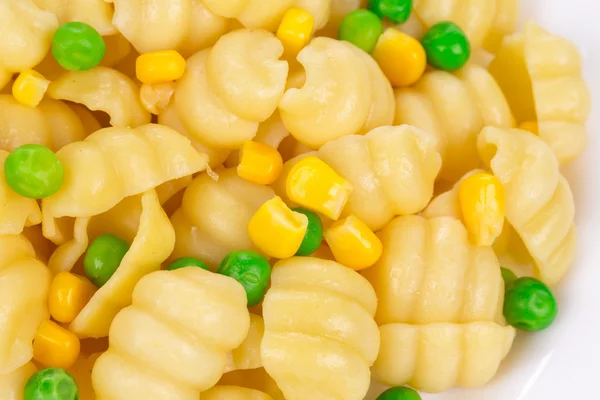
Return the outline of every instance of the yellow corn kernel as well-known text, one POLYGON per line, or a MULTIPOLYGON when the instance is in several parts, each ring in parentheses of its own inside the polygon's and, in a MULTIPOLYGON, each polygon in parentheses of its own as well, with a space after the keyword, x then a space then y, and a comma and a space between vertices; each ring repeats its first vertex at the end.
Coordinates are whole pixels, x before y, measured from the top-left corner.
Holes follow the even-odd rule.
POLYGON ((524 121, 526 122, 522 122, 519 126, 519 129, 523 130, 528 131, 536 135, 539 135, 539 127, 537 122, 535 121, 524 121))
POLYGON ((459 202, 465 226, 470 235, 472 242, 480 246, 491 246, 495 240, 502 232, 505 216, 505 196, 503 184, 498 178, 493 175, 481 172, 471 175, 460 182, 458 190, 459 202))
POLYGON ((263 204, 252 217, 248 225, 248 233, 253 243, 263 252, 269 256, 281 259, 291 257, 297 252, 303 240, 307 230, 308 224, 308 218, 303 214, 292 211, 279 197, 276 196, 263 204))
POLYGON ((143 54, 137 57, 136 62, 136 75, 139 81, 145 84, 151 84, 164 83, 177 80, 182 76, 185 71, 186 65, 186 61, 176 50, 168 50, 164 51, 159 51, 143 54))
POLYGON ((311 13, 303 9, 297 8, 290 8, 284 15, 281 23, 277 31, 277 37, 282 43, 284 47, 284 55, 287 57, 294 57, 310 42, 315 23, 314 18, 311 13))
POLYGON ((366 224, 354 215, 351 215, 343 219, 335 222, 324 232, 324 237, 334 256, 336 261, 354 270, 360 270, 371 266, 376 263, 381 256, 382 252, 382 244, 380 240, 366 224))
POLYGON ((274 182, 279 176, 282 170, 283 162, 281 155, 277 150, 267 145, 251 141, 247 141, 242 144, 239 156, 240 161, 237 170, 239 176, 251 182, 262 185, 268 185, 274 182))
POLYGON ((372 54, 373 58, 377 61, 381 69, 394 87, 406 87, 415 83, 420 79, 424 72, 426 67, 426 54, 424 49, 420 42, 412 37, 394 28, 388 28, 380 37, 372 54))
POLYGON ((338 174, 328 165, 318 158, 313 156, 309 156, 297 162, 291 169, 287 177, 286 184, 286 192, 289 199, 293 202, 310 210, 321 213, 326 216, 336 221, 341 214, 353 189, 352 185, 338 174))
POLYGON ((49 308, 51 316, 57 321, 63 323, 71 323, 79 313, 90 300, 96 290, 96 286, 83 277, 67 272, 60 272, 54 278, 51 284, 49 292, 49 308))
POLYGON ((32 70, 25 70, 19 74, 12 87, 12 93, 14 98, 21 104, 31 107, 36 107, 42 100, 50 83, 44 76, 37 72, 32 70))
POLYGON ((75 363, 80 353, 80 342, 78 337, 73 333, 52 321, 46 320, 39 326, 33 341, 33 359, 37 362, 47 367, 55 367, 67 369, 75 363))

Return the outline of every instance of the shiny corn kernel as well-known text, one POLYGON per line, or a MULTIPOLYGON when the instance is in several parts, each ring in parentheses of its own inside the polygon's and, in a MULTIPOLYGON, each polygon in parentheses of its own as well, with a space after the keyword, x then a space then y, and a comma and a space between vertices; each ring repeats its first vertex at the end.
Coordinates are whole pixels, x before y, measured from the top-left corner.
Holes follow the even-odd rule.
POLYGON ((140 99, 143 106, 146 110, 152 114, 159 115, 164 112, 170 103, 170 102, 175 90, 175 86, 174 82, 165 82, 167 83, 151 84, 142 84, 140 91, 140 99))
POLYGON ((164 83, 177 80, 183 75, 186 67, 186 60, 176 51, 171 50, 159 51, 139 55, 136 61, 136 75, 139 81, 145 84, 153 84, 164 83))
POLYGON ((284 47, 284 52, 287 57, 294 57, 310 42, 315 23, 313 15, 304 9, 296 8, 291 8, 287 10, 277 31, 277 37, 282 43, 284 47))
POLYGON ((334 220, 337 220, 346 204, 353 189, 352 185, 339 175, 328 165, 318 158, 313 156, 309 156, 297 162, 291 169, 287 177, 286 184, 286 192, 289 199, 293 202, 301 206, 324 215, 334 220))
POLYGON ((526 122, 522 122, 519 126, 519 129, 523 130, 528 131, 536 135, 539 135, 539 127, 537 122, 535 121, 524 121, 526 122))
POLYGON ((31 107, 36 107, 42 100, 47 90, 50 83, 44 76, 37 72, 32 70, 27 70, 22 72, 21 72, 15 81, 12 87, 12 93, 14 98, 21 104, 31 107))
POLYGON ((372 54, 373 58, 377 61, 381 69, 394 87, 404 87, 409 86, 417 82, 421 77, 425 70, 427 62, 425 50, 419 41, 408 35, 394 28, 388 28, 380 37, 372 54))
POLYGON ((78 337, 73 333, 52 321, 46 320, 39 326, 33 341, 33 359, 37 362, 47 367, 55 367, 67 369, 73 365, 79 356, 80 350, 80 342, 78 337))
POLYGON ((83 277, 67 272, 61 272, 54 277, 49 292, 49 308, 51 316, 58 322, 67 323, 72 322, 79 313, 90 300, 96 290, 97 287, 83 277))
POLYGON ((324 236, 327 243, 337 262, 338 262, 354 270, 360 270, 371 266, 376 263, 381 256, 382 252, 382 244, 380 240, 367 225, 354 215, 351 215, 343 219, 335 222, 325 231, 324 236))
POLYGON ((505 197, 503 183, 496 177, 487 173, 476 173, 464 179, 459 185, 458 192, 460 208, 462 213, 464 223, 473 243, 480 246, 491 246, 497 237, 501 234, 505 217, 505 197))
POLYGON ((264 185, 268 185, 274 182, 279 176, 282 170, 283 162, 281 155, 277 150, 267 145, 251 141, 247 141, 243 143, 239 156, 240 162, 237 168, 237 172, 240 177, 254 183, 264 185))
POLYGON ((251 219, 248 226, 248 233, 253 243, 263 252, 269 256, 281 259, 291 257, 298 251, 306 233, 308 225, 308 218, 303 214, 292 211, 278 196, 264 203, 256 212, 251 219))

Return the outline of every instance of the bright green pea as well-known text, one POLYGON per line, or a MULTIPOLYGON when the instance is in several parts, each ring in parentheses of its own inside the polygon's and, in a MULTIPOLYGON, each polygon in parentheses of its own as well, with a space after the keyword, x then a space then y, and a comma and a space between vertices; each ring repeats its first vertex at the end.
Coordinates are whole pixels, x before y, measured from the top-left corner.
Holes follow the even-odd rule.
POLYGON ((515 273, 511 270, 507 268, 501 267, 501 274, 505 284, 505 288, 507 288, 518 279, 518 278, 515 273))
POLYGON ((421 400, 421 396, 414 390, 406 387, 394 387, 396 388, 391 388, 385 391, 378 396, 376 400, 421 400))
POLYGON ((371 53, 375 47, 379 38, 383 32, 383 26, 382 22, 378 16, 372 12, 364 9, 359 9, 348 14, 341 22, 339 30, 339 39, 349 42, 360 48, 366 52, 371 53))
POLYGON ((394 23, 399 24, 406 22, 410 15, 412 8, 413 0, 369 0, 369 9, 382 19, 387 18, 394 23))
POLYGON ((60 26, 56 31, 52 40, 52 53, 57 62, 65 69, 76 71, 88 70, 100 64, 103 59, 106 52, 106 45, 100 33, 91 26, 82 22, 69 22, 60 26))
POLYGON ((228 276, 239 282, 244 288, 246 292, 248 301, 248 308, 260 303, 264 297, 271 275, 271 267, 268 260, 264 256, 252 251, 235 251, 229 253, 222 261, 217 272, 220 274, 228 276))
POLYGON ((79 400, 79 389, 72 375, 62 368, 48 368, 39 371, 32 375, 27 382, 24 389, 24 400, 79 400))
POLYGON ((199 267, 206 270, 209 270, 207 266, 201 261, 195 258, 191 257, 183 257, 175 260, 168 265, 165 269, 170 271, 190 266, 194 266, 199 267))
POLYGON ((503 312, 508 323, 518 329, 525 331, 539 331, 547 328, 552 324, 556 317, 558 312, 558 306, 554 296, 549 288, 543 283, 537 279, 528 277, 522 277, 513 282, 511 286, 507 289, 505 295, 503 312))
POLYGON ((86 274, 95 285, 99 287, 103 286, 112 276, 118 268, 122 260, 129 249, 130 245, 127 241, 113 234, 103 234, 96 239, 88 248, 84 260, 84 267, 86 274))
POLYGON ((323 232, 322 221, 316 213, 302 208, 294 208, 293 211, 306 215, 308 219, 308 227, 300 247, 296 253, 297 256, 308 256, 317 250, 321 244, 323 239, 323 232))
POLYGON ((62 164, 54 152, 44 146, 35 144, 28 144, 15 149, 6 159, 4 165, 4 172, 7 184, 11 187, 11 189, 20 195, 29 198, 40 199, 48 197, 57 192, 60 188, 63 182, 64 176, 64 170, 62 164))
POLYGON ((452 22, 445 21, 437 23, 431 27, 421 40, 427 56, 428 63, 434 67, 441 70, 452 71, 462 68, 470 58, 470 44, 468 39, 462 29, 452 22))

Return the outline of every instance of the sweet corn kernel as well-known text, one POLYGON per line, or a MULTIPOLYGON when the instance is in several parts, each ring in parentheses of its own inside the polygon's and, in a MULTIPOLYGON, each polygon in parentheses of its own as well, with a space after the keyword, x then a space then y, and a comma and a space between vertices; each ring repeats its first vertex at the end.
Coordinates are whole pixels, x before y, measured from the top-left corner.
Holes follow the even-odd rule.
POLYGON ((324 233, 324 237, 332 252, 336 260, 340 263, 354 270, 360 270, 371 266, 376 263, 381 256, 382 252, 382 244, 380 240, 367 225, 354 215, 351 215, 332 224, 324 233))
POLYGON ((84 278, 80 276, 67 272, 61 272, 54 277, 49 292, 49 308, 51 316, 58 322, 67 323, 71 323, 88 302, 96 291, 96 286, 84 278))
POLYGON ((167 82, 152 85, 148 84, 142 84, 140 91, 140 99, 143 106, 147 111, 158 116, 167 109, 175 90, 175 86, 174 82, 167 82))
POLYGON ((146 84, 151 84, 164 83, 177 80, 183 75, 186 67, 186 61, 176 50, 168 50, 164 51, 158 51, 139 55, 136 61, 136 75, 139 81, 146 84))
POLYGON ((539 127, 537 122, 535 121, 524 121, 526 122, 522 122, 519 126, 519 129, 523 130, 528 131, 536 135, 539 135, 539 127))
POLYGON ((308 224, 308 219, 305 215, 292 211, 280 198, 276 196, 263 204, 256 212, 251 219, 248 226, 248 232, 251 239, 256 246, 263 252, 269 256, 281 259, 291 257, 297 252, 303 240, 307 230, 308 224))
POLYGON ((425 50, 419 41, 408 35, 394 28, 388 28, 380 37, 372 54, 373 58, 377 61, 381 69, 394 87, 404 87, 409 86, 417 82, 423 74, 425 70, 427 62, 425 50))
POLYGON ((346 204, 353 189, 352 185, 339 175, 328 165, 318 158, 313 156, 309 156, 296 163, 291 169, 287 177, 286 184, 286 192, 289 199, 295 203, 310 210, 321 213, 334 220, 337 220, 346 204))
POLYGON ((79 339, 76 335, 52 321, 46 320, 39 326, 33 341, 33 359, 39 363, 47 367, 55 367, 67 369, 73 365, 79 356, 80 350, 80 343, 79 339))
POLYGON ((15 81, 12 87, 12 93, 14 98, 21 104, 31 107, 36 107, 42 100, 47 90, 50 83, 44 76, 37 72, 32 70, 27 70, 22 72, 21 72, 15 81))
POLYGON ((264 185, 268 185, 274 182, 279 176, 282 170, 283 162, 281 155, 277 150, 267 145, 251 141, 247 141, 242 144, 239 156, 240 162, 237 168, 237 172, 240 177, 254 183, 264 185))
POLYGON ((496 177, 487 173, 476 173, 464 179, 459 185, 458 192, 460 208, 462 213, 464 223, 470 235, 471 239, 476 245, 485 246, 491 246, 497 237, 501 234, 505 217, 505 197, 503 183, 496 177))
POLYGON ((297 8, 290 8, 284 15, 281 23, 277 31, 277 37, 282 43, 284 47, 284 53, 286 57, 294 57, 310 42, 315 23, 314 18, 311 13, 303 9, 297 8))

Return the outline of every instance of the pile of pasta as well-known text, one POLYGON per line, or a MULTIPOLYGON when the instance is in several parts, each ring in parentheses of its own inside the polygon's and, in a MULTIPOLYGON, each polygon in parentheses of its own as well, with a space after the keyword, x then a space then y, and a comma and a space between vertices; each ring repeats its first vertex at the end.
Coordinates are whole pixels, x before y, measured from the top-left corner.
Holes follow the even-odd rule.
MULTIPOLYGON (((337 36, 346 15, 368 5, 358 0, 0 0, 0 385, 0 399, 30 400, 25 388, 39 369, 63 368, 75 379, 81 400, 222 400, 361 400, 374 382, 431 393, 484 386, 496 375, 518 332, 502 314, 506 289, 501 266, 553 288, 573 265, 576 247, 573 193, 560 167, 577 159, 584 149, 591 96, 582 77, 581 56, 574 45, 529 21, 519 31, 517 0, 415 0, 409 18, 399 25, 385 18, 380 42, 392 35, 417 41, 439 22, 454 22, 470 42, 471 59, 459 70, 423 69, 413 83, 398 85, 380 59, 337 36), (60 189, 43 199, 20 195, 6 178, 7 159, 23 145, 42 145, 55 154, 65 172, 60 189), (74 21, 85 23, 103 38, 107 52, 94 68, 66 70, 53 53, 53 39, 59 27, 74 21), (101 286, 85 273, 84 260, 92 243, 109 233, 128 243, 116 270, 101 286), (268 261, 268 274, 258 298, 247 290, 260 278, 222 272, 239 250, 268 261), (34 105, 22 100, 33 96, 18 88, 25 79, 45 83, 34 105), (198 260, 203 267, 166 268, 181 258, 198 260), (314 225, 323 231, 309 251, 303 249, 314 225), (183 65, 176 79, 162 78, 183 65), (168 66, 152 63, 153 57, 167 59, 168 66), (143 76, 143 61, 152 64, 143 76)), ((57 393, 35 399, 72 400, 57 393)))

